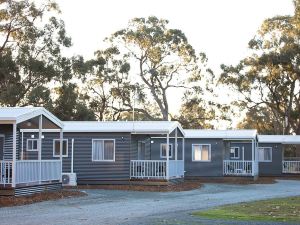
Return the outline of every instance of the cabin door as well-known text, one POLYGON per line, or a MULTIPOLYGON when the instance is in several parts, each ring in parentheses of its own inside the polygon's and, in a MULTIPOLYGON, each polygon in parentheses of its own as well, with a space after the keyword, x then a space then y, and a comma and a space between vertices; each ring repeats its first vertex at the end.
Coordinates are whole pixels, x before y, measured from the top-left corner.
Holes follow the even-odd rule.
POLYGON ((0 133, 0 160, 3 160, 4 150, 4 135, 3 137, 0 133))
POLYGON ((145 142, 141 141, 139 141, 138 144, 138 160, 145 160, 145 142))

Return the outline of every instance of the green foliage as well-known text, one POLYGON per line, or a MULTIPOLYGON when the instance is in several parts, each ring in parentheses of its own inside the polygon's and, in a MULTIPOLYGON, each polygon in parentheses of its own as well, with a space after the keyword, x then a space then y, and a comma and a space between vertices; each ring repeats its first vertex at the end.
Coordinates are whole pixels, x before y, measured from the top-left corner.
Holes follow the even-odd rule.
POLYGON ((300 134, 300 94, 299 90, 300 82, 300 38, 299 1, 295 1, 295 14, 292 16, 279 16, 265 20, 257 34, 249 43, 249 47, 252 52, 250 56, 242 60, 238 66, 228 66, 222 65, 223 73, 220 80, 231 87, 242 95, 243 99, 238 103, 241 108, 252 109, 248 116, 255 116, 249 120, 255 120, 254 117, 262 113, 258 111, 262 108, 267 110, 265 112, 270 114, 269 118, 274 129, 273 132, 278 133, 278 127, 283 127, 285 124, 285 133, 295 133, 300 134), (283 123, 287 120, 287 124, 283 123))
POLYGON ((74 121, 81 120, 95 120, 95 116, 93 112, 86 107, 84 99, 84 96, 80 96, 80 95, 77 90, 77 86, 75 84, 69 83, 68 84, 64 84, 56 90, 57 93, 59 97, 55 100, 54 104, 55 106, 52 110, 52 112, 62 120, 70 120, 74 121))
MULTIPOLYGON (((158 119, 168 120, 169 114, 169 104, 167 96, 168 90, 172 88, 187 88, 187 80, 199 78, 201 72, 199 64, 205 55, 201 55, 201 57, 197 57, 193 48, 189 43, 185 35, 181 30, 168 28, 168 20, 160 19, 156 17, 152 16, 147 18, 135 18, 129 22, 128 27, 114 33, 109 40, 112 45, 116 45, 120 49, 124 50, 123 55, 127 57, 135 65, 130 67, 137 69, 132 74, 138 73, 138 77, 133 78, 138 88, 138 95, 146 96, 146 104, 141 104, 135 110, 140 113, 145 113, 147 118, 156 119, 153 114, 147 113, 151 111, 147 106, 154 103, 159 111, 160 115, 158 119)), ((124 104, 124 110, 130 111, 133 107, 129 104, 124 104)), ((157 114, 155 110, 154 114, 157 114)))
POLYGON ((58 78, 63 76, 60 69, 64 59, 60 55, 62 47, 69 47, 71 44, 70 38, 66 36, 64 25, 63 21, 59 20, 54 17, 50 17, 46 24, 42 20, 46 15, 47 12, 57 12, 57 6, 55 3, 48 1, 38 7, 34 3, 27 0, 22 1, 2 1, 0 4, 1 9, 0 14, 0 36, 2 37, 0 45, 0 85, 1 90, 0 101, 2 105, 12 106, 29 104, 33 97, 34 93, 38 94, 40 90, 49 82, 56 77, 58 78), (39 85, 40 89, 36 89, 39 85))

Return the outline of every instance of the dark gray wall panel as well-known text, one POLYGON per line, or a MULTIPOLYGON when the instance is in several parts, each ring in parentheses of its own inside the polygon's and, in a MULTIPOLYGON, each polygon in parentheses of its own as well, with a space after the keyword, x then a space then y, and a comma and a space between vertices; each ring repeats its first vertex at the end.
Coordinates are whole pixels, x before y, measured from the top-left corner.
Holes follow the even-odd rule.
POLYGON ((259 175, 264 176, 278 176, 282 175, 282 145, 280 144, 271 143, 269 144, 265 143, 263 144, 259 144, 259 146, 264 147, 272 147, 272 162, 259 162, 259 175))
POLYGON ((229 146, 228 150, 226 147, 225 159, 230 160, 243 160, 242 151, 243 148, 244 150, 244 160, 252 160, 252 143, 246 142, 229 141, 229 146), (230 158, 230 147, 239 147, 239 157, 238 159, 230 158))
MULTIPOLYGON (((77 173, 77 178, 79 183, 88 183, 88 180, 110 180, 129 179, 130 146, 131 138, 129 133, 64 133, 63 138, 68 140, 68 157, 63 157, 63 172, 70 172, 71 168, 71 155, 72 139, 74 139, 74 172, 77 173), (96 162, 92 161, 92 139, 115 139, 115 162, 96 162)), ((42 159, 59 159, 59 157, 53 157, 53 139, 59 139, 59 133, 54 132, 43 133, 44 137, 42 141, 42 159)), ((26 146, 27 138, 31 138, 31 135, 35 135, 35 139, 38 134, 36 133, 24 133, 24 149, 26 152, 26 146)), ((37 152, 27 152, 27 159, 37 159, 37 152)))
POLYGON ((203 177, 218 177, 223 176, 223 155, 225 147, 224 146, 223 140, 219 139, 187 139, 186 137, 185 142, 185 172, 186 170, 185 176, 188 177, 198 177, 196 176, 203 177), (211 144, 211 161, 209 162, 193 162, 192 159, 192 144, 211 144))
MULTIPOLYGON (((151 160, 164 160, 167 158, 161 158, 160 155, 160 147, 162 143, 166 144, 167 142, 166 138, 151 138, 151 160)), ((179 137, 177 141, 178 145, 178 160, 182 160, 182 139, 180 138, 179 137)), ((175 138, 169 138, 169 143, 172 144, 173 148, 172 150, 173 154, 171 158, 169 159, 174 160, 175 158, 175 138)))

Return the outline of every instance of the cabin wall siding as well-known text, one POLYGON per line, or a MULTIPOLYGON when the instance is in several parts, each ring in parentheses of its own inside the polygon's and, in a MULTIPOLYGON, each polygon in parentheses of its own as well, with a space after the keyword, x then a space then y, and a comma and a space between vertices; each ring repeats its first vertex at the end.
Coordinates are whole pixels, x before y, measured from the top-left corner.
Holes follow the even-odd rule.
POLYGON ((282 159, 283 153, 283 146, 282 144, 272 143, 263 143, 259 144, 259 147, 272 147, 272 162, 259 162, 259 175, 262 176, 279 176, 283 175, 282 172, 282 163, 283 157, 282 159))
MULTIPOLYGON (((165 144, 167 143, 167 139, 165 138, 151 138, 151 159, 154 160, 166 160, 166 158, 162 158, 161 155, 161 144, 165 144)), ((178 138, 177 140, 178 146, 177 160, 182 160, 182 138, 178 138)), ((175 160, 175 138, 169 138, 169 143, 172 144, 172 157, 168 158, 171 160, 175 160)))
MULTIPOLYGON (((1 159, 5 160, 9 160, 11 161, 13 157, 13 125, 7 124, 2 125, 1 123, 0 128, 0 134, 2 134, 4 135, 3 144, 3 148, 2 150, 0 149, 2 152, 2 157, 1 159)), ((16 146, 17 150, 16 154, 16 158, 19 159, 19 151, 18 153, 19 145, 19 133, 17 130, 16 139, 16 146)))
MULTIPOLYGON (((66 173, 71 172, 71 159, 72 139, 74 139, 74 172, 77 173, 77 180, 79 184, 87 184, 91 182, 95 183, 105 180, 124 180, 129 179, 130 150, 131 140, 130 133, 90 133, 86 132, 82 133, 75 133, 63 132, 63 139, 68 139, 68 157, 63 157, 63 172, 66 173), (100 162, 92 161, 92 139, 115 139, 115 162, 108 162, 102 161, 100 162)), ((53 139, 59 139, 59 133, 53 132, 45 132, 42 141, 42 159, 59 159, 59 157, 53 157, 53 139)), ((34 135, 35 139, 39 133, 33 133, 25 132, 23 141, 25 154, 27 159, 37 159, 37 152, 26 151, 27 139, 34 135)))
POLYGON ((230 146, 228 150, 229 152, 225 151, 227 152, 226 157, 227 155, 226 159, 233 160, 243 160, 243 154, 242 152, 244 148, 244 160, 249 161, 253 160, 252 159, 252 143, 250 142, 244 142, 230 141, 229 143, 229 147, 230 146), (235 159, 234 158, 230 158, 230 147, 238 147, 239 149, 239 158, 235 159))
POLYGON ((223 176, 223 157, 225 149, 224 143, 222 139, 210 139, 190 138, 186 138, 185 141, 185 177, 219 177, 223 176), (192 145, 194 144, 210 144, 211 146, 211 161, 209 162, 198 162, 192 161, 192 145))

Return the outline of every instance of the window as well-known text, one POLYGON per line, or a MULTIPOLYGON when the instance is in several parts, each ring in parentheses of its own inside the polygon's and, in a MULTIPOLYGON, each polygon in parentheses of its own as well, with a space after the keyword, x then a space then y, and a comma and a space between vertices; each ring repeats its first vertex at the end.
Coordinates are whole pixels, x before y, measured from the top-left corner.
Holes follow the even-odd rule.
POLYGON ((27 139, 27 151, 38 151, 38 140, 36 139, 27 139))
POLYGON ((115 161, 115 140, 98 139, 94 139, 92 142, 92 161, 115 161))
POLYGON ((271 162, 272 160, 272 148, 270 147, 259 147, 258 150, 258 160, 261 162, 271 162))
MULTIPOLYGON (((53 142, 53 156, 56 157, 60 157, 60 139, 54 139, 53 142)), ((63 144, 62 155, 63 157, 67 157, 68 155, 68 141, 67 139, 63 139, 63 144)))
MULTIPOLYGON (((168 144, 165 143, 161 144, 160 149, 160 157, 163 158, 167 158, 166 153, 167 153, 166 148, 167 150, 167 145, 168 144)), ((172 149, 173 145, 171 144, 169 144, 169 158, 172 158, 173 156, 173 151, 172 149)))
POLYGON ((210 161, 211 159, 211 145, 207 144, 193 144, 192 147, 192 161, 210 161))
POLYGON ((233 159, 239 159, 239 147, 231 147, 230 150, 230 158, 233 159))

